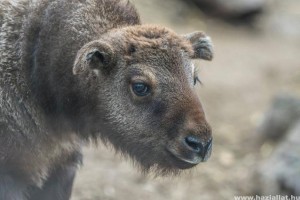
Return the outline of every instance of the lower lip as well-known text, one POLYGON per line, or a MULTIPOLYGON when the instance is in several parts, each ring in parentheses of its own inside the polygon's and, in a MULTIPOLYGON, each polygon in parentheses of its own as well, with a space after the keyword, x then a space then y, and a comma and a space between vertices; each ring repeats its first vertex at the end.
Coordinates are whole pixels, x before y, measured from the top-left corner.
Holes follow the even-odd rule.
POLYGON ((199 162, 195 163, 193 163, 188 161, 182 160, 184 159, 179 158, 172 153, 173 152, 168 151, 169 154, 172 160, 172 164, 178 168, 181 169, 186 169, 191 168, 197 165, 198 163, 199 165, 199 162))

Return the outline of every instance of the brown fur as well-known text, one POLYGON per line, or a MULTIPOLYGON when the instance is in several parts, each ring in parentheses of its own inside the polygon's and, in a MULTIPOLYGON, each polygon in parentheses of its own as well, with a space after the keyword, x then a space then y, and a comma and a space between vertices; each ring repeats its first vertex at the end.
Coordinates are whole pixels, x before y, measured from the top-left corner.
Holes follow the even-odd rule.
MULTIPOLYGON (((205 119, 201 104, 193 90, 194 75, 191 59, 198 58, 212 60, 212 48, 209 38, 202 32, 181 36, 164 27, 140 24, 139 16, 131 3, 120 0, 47 0, 37 1, 24 0, 14 1, 7 0, 0 3, 0 123, 0 178, 0 199, 69 199, 76 166, 81 162, 80 150, 83 143, 89 139, 101 138, 105 142, 110 142, 118 151, 130 156, 146 171, 153 170, 158 174, 177 172, 181 169, 195 166, 178 160, 174 157, 184 157, 192 160, 199 159, 181 144, 185 137, 191 134, 200 139, 204 146, 211 136, 211 130, 205 119), (146 82, 151 89, 149 95, 141 98, 133 93, 132 86, 134 81, 146 82)), ((206 160, 210 155, 203 155, 202 159, 206 160)))

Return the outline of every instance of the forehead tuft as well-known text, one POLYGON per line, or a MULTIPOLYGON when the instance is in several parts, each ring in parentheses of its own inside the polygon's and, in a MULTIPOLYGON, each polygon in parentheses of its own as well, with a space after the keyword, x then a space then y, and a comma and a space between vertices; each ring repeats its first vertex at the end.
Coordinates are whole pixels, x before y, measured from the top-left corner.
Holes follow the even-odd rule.
POLYGON ((155 49, 160 49, 176 51, 183 51, 187 53, 189 54, 187 55, 193 55, 193 50, 192 46, 189 42, 179 35, 168 29, 164 27, 149 25, 143 25, 139 26, 134 26, 126 29, 125 34, 124 34, 126 42, 129 47, 134 46, 139 49, 144 49, 148 48, 155 49))

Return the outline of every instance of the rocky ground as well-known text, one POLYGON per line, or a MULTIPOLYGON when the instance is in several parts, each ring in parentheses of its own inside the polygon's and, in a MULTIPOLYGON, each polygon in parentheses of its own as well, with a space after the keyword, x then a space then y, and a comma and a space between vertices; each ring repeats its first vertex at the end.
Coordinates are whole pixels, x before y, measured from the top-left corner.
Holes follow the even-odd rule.
POLYGON ((153 0, 149 1, 133 0, 141 14, 143 22, 160 24, 171 28, 180 33, 185 33, 197 30, 203 30, 211 36, 215 45, 215 59, 211 62, 196 62, 200 69, 200 77, 204 85, 198 88, 199 95, 206 109, 206 113, 213 128, 214 139, 213 154, 209 161, 178 177, 158 178, 143 175, 128 161, 115 154, 111 148, 104 147, 100 144, 96 147, 92 145, 84 150, 84 165, 77 174, 72 200, 164 200, 200 200, 233 199, 234 195, 249 194, 256 191, 256 183, 252 175, 261 161, 271 155, 274 148, 271 144, 257 145, 257 129, 274 95, 284 92, 300 96, 300 4, 298 0, 273 1, 269 2, 263 15, 259 17, 255 23, 250 26, 236 26, 224 23, 219 19, 214 19, 204 16, 196 6, 181 0, 153 0))

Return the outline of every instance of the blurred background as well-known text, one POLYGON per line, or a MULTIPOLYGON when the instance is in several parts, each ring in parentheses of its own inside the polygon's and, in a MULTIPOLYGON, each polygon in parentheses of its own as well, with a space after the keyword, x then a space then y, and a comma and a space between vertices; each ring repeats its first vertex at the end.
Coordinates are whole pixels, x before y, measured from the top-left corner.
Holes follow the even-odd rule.
POLYGON ((204 105, 208 119, 213 128, 214 142, 212 157, 209 161, 178 177, 155 178, 142 175, 130 162, 115 154, 113 150, 100 144, 96 147, 92 145, 84 149, 84 165, 77 175, 72 200, 183 200, 200 200, 233 199, 237 195, 283 195, 287 194, 300 195, 300 15, 300 0, 294 0, 142 0, 132 0, 140 13, 143 23, 159 24, 173 29, 179 33, 186 33, 198 30, 203 30, 212 38, 215 48, 215 59, 211 62, 202 61, 195 63, 200 67, 199 75, 204 85, 197 88, 201 100, 204 105))

